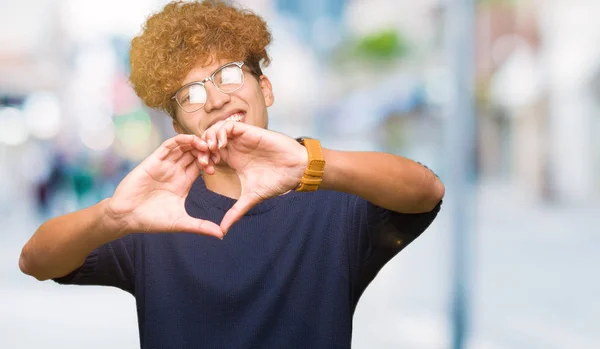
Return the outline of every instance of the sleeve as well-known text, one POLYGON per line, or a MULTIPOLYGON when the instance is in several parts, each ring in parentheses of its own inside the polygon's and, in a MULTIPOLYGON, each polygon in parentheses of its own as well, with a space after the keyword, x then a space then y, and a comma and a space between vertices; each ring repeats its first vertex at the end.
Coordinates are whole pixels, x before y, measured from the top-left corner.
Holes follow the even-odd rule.
POLYGON ((65 276, 53 279, 56 282, 60 284, 113 286, 134 294, 134 258, 133 238, 131 234, 120 239, 115 240, 102 246, 91 252, 82 266, 65 276))
POLYGON ((352 276, 354 294, 357 300, 384 265, 424 232, 430 225, 436 217, 442 205, 442 200, 430 212, 415 214, 398 213, 375 205, 361 198, 357 198, 353 208, 355 220, 355 235, 350 244, 351 261, 354 265, 352 276))

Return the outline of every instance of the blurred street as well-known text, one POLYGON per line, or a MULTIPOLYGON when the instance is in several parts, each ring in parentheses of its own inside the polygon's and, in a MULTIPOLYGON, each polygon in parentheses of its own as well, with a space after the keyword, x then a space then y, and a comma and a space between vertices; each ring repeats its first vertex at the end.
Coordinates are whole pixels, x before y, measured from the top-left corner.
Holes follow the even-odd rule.
MULTIPOLYGON (((477 254, 474 258, 471 313, 473 326, 469 349, 508 349, 516 348, 539 349, 596 349, 600 340, 600 281, 596 270, 600 262, 600 227, 595 223, 600 204, 583 207, 556 207, 532 203, 511 185, 489 182, 479 186, 476 230, 477 254)), ((0 311, 0 348, 133 348, 139 346, 134 298, 116 288, 60 286, 51 282, 39 282, 20 273, 17 264, 20 248, 39 224, 23 199, 9 212, 3 214, 3 243, 0 249, 0 311)), ((450 239, 445 228, 449 217, 443 213, 431 228, 384 268, 362 298, 355 315, 354 348, 406 348, 445 349, 449 340, 448 311, 449 268, 448 264, 450 239)))
MULTIPOLYGON (((446 205, 427 232, 385 266, 360 300, 354 320, 353 349, 600 349, 600 227, 596 222, 600 209, 600 0, 419 0, 236 0, 265 19, 274 37, 268 51, 273 64, 261 67, 272 83, 276 102, 269 109, 269 129, 289 135, 316 137, 329 149, 388 152, 419 161, 433 170, 446 185, 446 205), (466 320, 460 311, 450 315, 464 288, 466 320), (477 182, 473 199, 466 189, 477 182)), ((175 135, 171 115, 145 106, 130 85, 130 44, 148 15, 161 9, 169 0, 87 0, 3 0, 0 15, 0 309, 0 349, 55 348, 139 348, 135 298, 115 288, 60 286, 50 281, 40 282, 19 272, 18 261, 21 248, 41 223, 52 217, 87 207, 112 194, 121 179, 165 140, 175 135)))

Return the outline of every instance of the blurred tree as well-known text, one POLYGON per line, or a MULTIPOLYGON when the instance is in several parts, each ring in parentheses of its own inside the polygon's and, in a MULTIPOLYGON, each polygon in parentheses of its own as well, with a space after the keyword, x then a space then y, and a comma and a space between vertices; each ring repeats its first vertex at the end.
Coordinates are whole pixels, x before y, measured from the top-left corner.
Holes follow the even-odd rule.
POLYGON ((400 35, 396 30, 389 29, 374 33, 359 39, 356 44, 354 50, 357 57, 372 60, 393 60, 398 59, 405 55, 408 51, 408 45, 407 40, 400 35))
POLYGON ((345 40, 341 42, 337 49, 332 53, 330 62, 338 69, 353 71, 356 66, 360 67, 360 70, 368 69, 376 71, 385 71, 391 66, 408 57, 412 51, 410 41, 395 28, 387 28, 367 35, 362 37, 349 37, 345 40))

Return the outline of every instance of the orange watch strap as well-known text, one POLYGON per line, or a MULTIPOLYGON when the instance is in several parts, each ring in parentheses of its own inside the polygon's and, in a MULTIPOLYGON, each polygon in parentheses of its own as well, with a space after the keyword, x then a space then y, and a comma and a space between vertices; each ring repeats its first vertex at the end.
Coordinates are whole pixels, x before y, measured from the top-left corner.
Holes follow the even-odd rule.
POLYGON ((324 172, 325 164, 326 164, 324 159, 321 146, 319 140, 313 139, 305 138, 299 141, 306 148, 308 155, 308 163, 300 182, 295 191, 306 192, 316 191, 321 183, 324 172))

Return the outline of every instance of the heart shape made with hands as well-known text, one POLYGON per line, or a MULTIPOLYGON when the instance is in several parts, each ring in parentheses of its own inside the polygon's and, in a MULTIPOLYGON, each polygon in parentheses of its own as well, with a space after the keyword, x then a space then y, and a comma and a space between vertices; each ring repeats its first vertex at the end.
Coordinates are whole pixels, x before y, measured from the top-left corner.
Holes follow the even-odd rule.
POLYGON ((308 160, 305 148, 290 137, 258 127, 231 121, 223 121, 212 126, 200 137, 188 134, 180 134, 167 140, 130 172, 118 185, 106 208, 107 219, 117 225, 121 234, 141 232, 151 233, 174 232, 188 232, 214 236, 221 239, 231 226, 255 205, 269 198, 283 194, 295 188, 302 176, 308 160), (185 208, 185 202, 193 184, 203 171, 209 176, 217 174, 214 167, 220 164, 227 166, 234 170, 240 180, 241 190, 238 200, 226 214, 219 226, 213 222, 189 216, 185 208))

